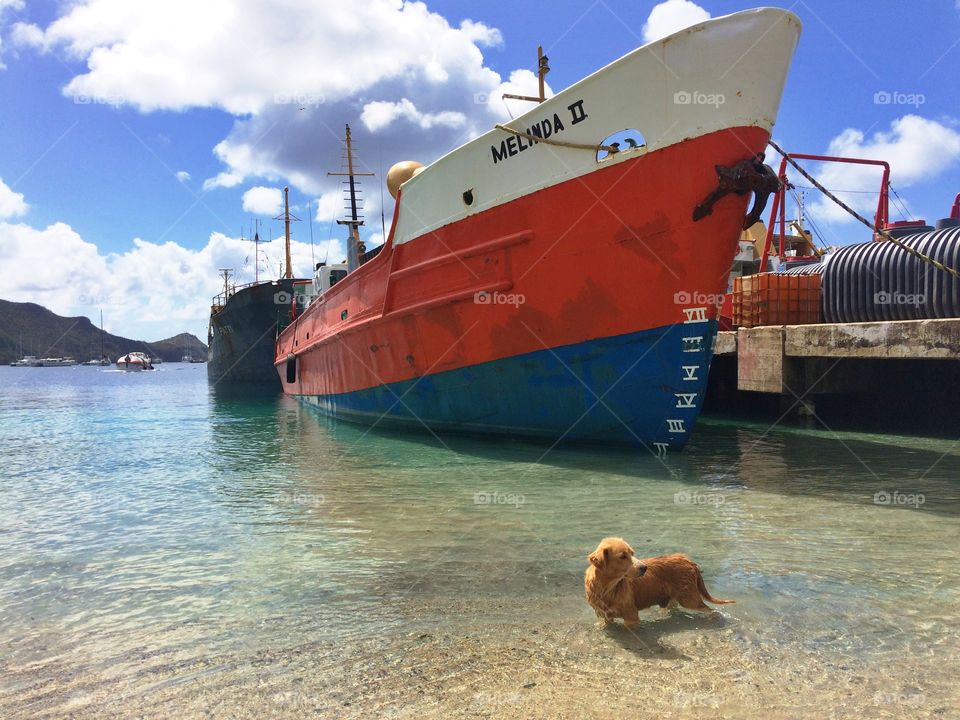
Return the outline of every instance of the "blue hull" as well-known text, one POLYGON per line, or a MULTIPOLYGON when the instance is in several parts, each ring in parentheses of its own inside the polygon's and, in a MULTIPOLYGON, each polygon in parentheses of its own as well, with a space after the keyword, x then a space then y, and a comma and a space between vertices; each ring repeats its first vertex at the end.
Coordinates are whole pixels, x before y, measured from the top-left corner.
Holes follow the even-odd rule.
POLYGON ((349 393, 324 396, 297 395, 299 399, 338 419, 368 425, 476 433, 538 437, 556 441, 582 441, 640 445, 656 453, 683 448, 696 422, 705 392, 717 326, 714 320, 703 320, 544 350, 349 393))

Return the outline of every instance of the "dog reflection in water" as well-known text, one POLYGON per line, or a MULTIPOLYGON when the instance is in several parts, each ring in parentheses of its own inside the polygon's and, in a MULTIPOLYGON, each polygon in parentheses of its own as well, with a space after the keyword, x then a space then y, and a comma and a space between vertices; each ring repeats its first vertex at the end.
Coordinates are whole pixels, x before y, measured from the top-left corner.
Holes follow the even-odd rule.
POLYGON ((637 560, 631 547, 623 538, 604 538, 595 550, 586 557, 590 562, 585 575, 586 599, 605 623, 621 617, 625 625, 630 626, 639 622, 638 612, 655 605, 665 608, 678 605, 691 610, 713 610, 704 601, 716 604, 729 604, 735 601, 713 598, 707 590, 699 567, 684 554, 679 553, 637 560))

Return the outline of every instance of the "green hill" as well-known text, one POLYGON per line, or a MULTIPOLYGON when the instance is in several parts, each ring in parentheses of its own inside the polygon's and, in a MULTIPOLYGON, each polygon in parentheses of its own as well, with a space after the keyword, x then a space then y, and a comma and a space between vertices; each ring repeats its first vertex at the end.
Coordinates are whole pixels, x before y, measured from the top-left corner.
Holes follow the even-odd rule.
MULTIPOLYGON (((21 354, 31 354, 41 357, 73 357, 80 362, 100 356, 101 331, 87 317, 61 317, 35 303, 19 303, 0 300, 0 364, 8 364, 20 358, 21 354), (20 349, 21 337, 23 345, 22 353, 20 349)), ((141 351, 165 361, 179 361, 183 355, 188 353, 197 358, 206 358, 207 346, 192 334, 183 333, 167 339, 154 342, 141 341, 105 333, 103 337, 104 354, 112 361, 130 351, 141 351)))

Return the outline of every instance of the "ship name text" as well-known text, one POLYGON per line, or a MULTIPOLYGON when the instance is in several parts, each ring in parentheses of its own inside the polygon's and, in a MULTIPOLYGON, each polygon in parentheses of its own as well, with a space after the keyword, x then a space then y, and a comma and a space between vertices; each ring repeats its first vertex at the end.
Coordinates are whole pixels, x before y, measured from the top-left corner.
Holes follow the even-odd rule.
MULTIPOLYGON (((491 144, 491 152, 494 165, 522 152, 540 141, 516 135, 512 135, 500 141, 499 146, 491 144)), ((545 140, 564 131, 566 126, 558 113, 554 113, 552 117, 547 117, 525 129, 525 133, 545 140)), ((583 100, 581 99, 567 106, 570 116, 569 124, 575 125, 589 117, 583 107, 583 100)))

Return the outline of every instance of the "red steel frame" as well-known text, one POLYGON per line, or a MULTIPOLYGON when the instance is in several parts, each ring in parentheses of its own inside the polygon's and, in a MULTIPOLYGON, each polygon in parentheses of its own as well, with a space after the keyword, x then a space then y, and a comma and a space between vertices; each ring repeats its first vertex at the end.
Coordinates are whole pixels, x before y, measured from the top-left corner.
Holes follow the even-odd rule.
MULTIPOLYGON (((779 216, 781 243, 786 234, 785 197, 787 188, 786 177, 787 158, 832 162, 881 166, 883 170, 880 193, 874 221, 875 227, 886 228, 889 220, 889 184, 890 166, 886 161, 796 153, 789 153, 781 162, 778 174, 782 186, 774 196, 761 259, 760 272, 766 272, 778 212, 779 216)), ((960 214, 960 193, 954 205, 954 210, 960 214)))

